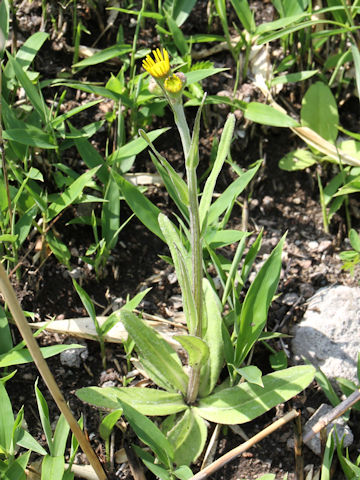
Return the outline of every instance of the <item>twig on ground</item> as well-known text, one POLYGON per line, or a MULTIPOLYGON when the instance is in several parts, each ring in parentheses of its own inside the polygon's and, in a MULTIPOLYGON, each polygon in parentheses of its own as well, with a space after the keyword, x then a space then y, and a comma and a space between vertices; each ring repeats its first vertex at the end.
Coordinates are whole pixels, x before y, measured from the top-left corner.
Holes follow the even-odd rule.
POLYGON ((295 410, 291 410, 291 411, 270 425, 250 439, 227 453, 215 461, 210 465, 193 476, 190 480, 203 480, 207 478, 226 464, 231 461, 244 452, 288 422, 294 419, 301 414, 295 410))
POLYGON ((306 443, 330 423, 337 418, 342 415, 357 402, 360 401, 360 390, 358 389, 342 402, 331 410, 328 414, 324 415, 312 428, 303 438, 303 442, 306 443))
POLYGON ((63 414, 71 429, 97 475, 99 480, 107 480, 107 477, 102 467, 98 458, 92 449, 89 442, 78 424, 67 404, 49 368, 33 335, 12 287, 2 263, 0 261, 0 289, 11 312, 17 326, 40 373, 51 394, 59 409, 63 414))

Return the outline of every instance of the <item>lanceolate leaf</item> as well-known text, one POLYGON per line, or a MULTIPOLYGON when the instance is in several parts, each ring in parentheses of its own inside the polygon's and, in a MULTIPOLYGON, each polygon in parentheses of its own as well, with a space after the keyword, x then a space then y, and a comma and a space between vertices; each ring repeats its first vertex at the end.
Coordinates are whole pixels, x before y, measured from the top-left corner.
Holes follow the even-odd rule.
POLYGON ((209 348, 206 342, 202 339, 198 337, 191 335, 177 335, 172 337, 179 342, 188 354, 188 361, 190 366, 200 366, 205 364, 209 356, 209 348))
POLYGON ((157 426, 149 419, 140 413, 128 404, 124 402, 121 402, 124 414, 127 420, 138 437, 153 450, 161 462, 170 468, 172 464, 174 453, 171 444, 157 426))
POLYGON ((1 411, 0 434, 0 449, 3 448, 9 451, 11 444, 11 434, 14 424, 14 419, 12 407, 10 400, 5 388, 4 384, 0 380, 0 405, 1 411))
POLYGON ((196 309, 191 286, 191 264, 189 255, 185 249, 181 240, 172 222, 164 215, 160 213, 158 221, 164 237, 166 240, 171 253, 180 287, 182 292, 183 300, 183 308, 190 335, 196 333, 197 319, 196 309))
POLYGON ((202 380, 199 391, 200 396, 204 396, 209 395, 217 383, 224 361, 224 346, 222 336, 222 318, 221 314, 222 308, 220 301, 207 279, 203 279, 204 302, 205 306, 204 317, 204 338, 208 345, 209 349, 208 369, 204 371, 202 380))
POLYGON ((238 335, 235 354, 235 366, 240 366, 258 338, 265 325, 270 304, 277 288, 281 269, 281 261, 282 249, 285 238, 285 235, 275 248, 257 275, 250 287, 245 298, 241 311, 238 328, 238 335))
POLYGON ((198 405, 195 409, 200 416, 212 422, 227 424, 240 424, 250 421, 266 412, 280 403, 287 401, 309 385, 313 379, 315 374, 315 368, 311 366, 298 366, 270 374, 263 377, 263 387, 254 384, 246 383, 242 383, 234 387, 226 388, 203 399, 200 399, 198 405))
POLYGON ((131 387, 118 388, 112 387, 85 387, 77 391, 76 394, 81 400, 101 408, 112 409, 118 409, 122 401, 130 404, 138 411, 144 415, 153 416, 157 416, 168 415, 180 412, 187 408, 180 393, 172 393, 155 389, 131 387))
POLYGON ((54 456, 46 455, 43 460, 42 465, 41 476, 41 480, 53 479, 54 480, 62 480, 64 472, 65 466, 65 461, 64 456, 54 456))
POLYGON ((226 189, 214 203, 210 207, 208 215, 208 224, 211 225, 215 221, 217 221, 220 215, 226 210, 233 200, 235 198, 240 195, 255 175, 261 164, 259 161, 256 166, 246 172, 229 185, 226 189))
POLYGON ((246 118, 253 121, 257 123, 273 126, 280 127, 297 127, 299 126, 298 122, 284 113, 268 105, 263 104, 256 102, 250 102, 247 107, 244 114, 246 118))
MULTIPOLYGON (((33 362, 30 352, 26 348, 22 348, 24 349, 18 350, 14 349, 7 353, 0 356, 0 368, 2 368, 14 365, 28 363, 33 362)), ((70 344, 68 345, 55 345, 47 347, 42 347, 41 351, 44 358, 48 358, 68 349, 81 348, 85 348, 78 344, 70 344)))
POLYGON ((302 125, 309 127, 330 142, 334 143, 337 137, 338 131, 337 127, 339 120, 338 111, 336 101, 329 87, 325 84, 319 81, 311 85, 307 91, 302 101, 301 116, 302 125))
POLYGON ((228 155, 235 124, 235 118, 233 114, 230 114, 225 124, 218 149, 217 156, 210 174, 205 184, 199 208, 201 230, 204 230, 204 222, 207 214, 210 207, 217 178, 228 155))
POLYGON ((72 203, 81 195, 83 190, 92 179, 93 175, 95 175, 99 168, 100 167, 96 167, 86 172, 79 177, 50 205, 47 211, 47 219, 48 221, 52 219, 68 206, 72 203))
POLYGON ((162 240, 165 241, 165 240, 158 223, 158 218, 160 211, 154 204, 133 185, 116 172, 113 169, 112 173, 126 201, 135 214, 145 226, 162 240))
POLYGON ((195 461, 202 452, 204 448, 207 436, 207 427, 203 419, 195 413, 194 409, 190 408, 185 411, 175 424, 173 428, 168 432, 167 437, 174 449, 174 461, 177 466, 186 465, 188 466, 195 461))
MULTIPOLYGON (((121 313, 121 319, 130 336, 133 338, 139 353, 140 361, 143 359, 151 365, 153 373, 161 379, 162 383, 167 385, 169 391, 179 391, 186 394, 188 378, 183 369, 181 362, 176 353, 166 341, 154 330, 132 313, 124 310, 121 313)), ((156 378, 152 378, 156 383, 156 378)))

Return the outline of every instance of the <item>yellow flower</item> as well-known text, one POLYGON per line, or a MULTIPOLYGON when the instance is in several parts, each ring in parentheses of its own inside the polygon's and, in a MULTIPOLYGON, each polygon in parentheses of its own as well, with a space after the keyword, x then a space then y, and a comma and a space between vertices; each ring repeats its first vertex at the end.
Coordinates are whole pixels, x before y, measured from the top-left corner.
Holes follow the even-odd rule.
POLYGON ((164 85, 165 89, 165 90, 169 92, 174 94, 179 93, 182 89, 185 83, 185 81, 183 82, 181 78, 176 74, 175 74, 165 79, 164 85))
POLYGON ((168 76, 170 69, 170 65, 168 51, 165 49, 163 49, 162 53, 158 47, 157 49, 152 51, 154 59, 149 55, 147 55, 145 61, 144 59, 142 65, 145 70, 156 79, 161 79, 168 76))

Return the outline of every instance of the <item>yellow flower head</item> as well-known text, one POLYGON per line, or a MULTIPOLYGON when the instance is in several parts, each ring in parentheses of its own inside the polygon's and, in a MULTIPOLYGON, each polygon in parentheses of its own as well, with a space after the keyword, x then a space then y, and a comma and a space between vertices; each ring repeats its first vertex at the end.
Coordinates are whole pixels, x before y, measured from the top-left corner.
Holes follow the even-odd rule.
POLYGON ((162 53, 158 47, 157 49, 152 51, 154 59, 148 54, 142 64, 143 68, 151 75, 156 79, 160 79, 168 76, 170 69, 170 65, 168 51, 165 49, 163 49, 162 53))
POLYGON ((178 74, 174 74, 165 79, 164 86, 166 91, 170 93, 176 94, 180 92, 185 84, 186 80, 184 75, 180 71, 178 74))

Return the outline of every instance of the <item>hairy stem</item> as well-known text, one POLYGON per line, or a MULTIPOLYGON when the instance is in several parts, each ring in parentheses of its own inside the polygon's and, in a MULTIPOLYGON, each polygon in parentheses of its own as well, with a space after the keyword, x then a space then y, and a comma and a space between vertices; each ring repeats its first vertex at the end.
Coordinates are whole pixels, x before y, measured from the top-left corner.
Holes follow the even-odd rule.
MULTIPOLYGON (((189 206, 190 226, 192 265, 192 289, 196 308, 197 320, 195 332, 189 332, 201 338, 202 335, 203 296, 202 293, 202 252, 200 226, 199 207, 197 191, 197 182, 196 167, 187 167, 186 170, 189 195, 189 206)), ((185 156, 186 160, 190 149, 191 139, 189 130, 181 100, 177 100, 171 104, 174 114, 175 122, 179 131, 185 156)), ((197 397, 198 393, 200 378, 200 367, 191 367, 187 393, 187 402, 190 404, 194 403, 197 397)))

